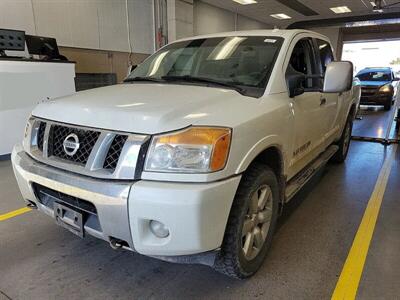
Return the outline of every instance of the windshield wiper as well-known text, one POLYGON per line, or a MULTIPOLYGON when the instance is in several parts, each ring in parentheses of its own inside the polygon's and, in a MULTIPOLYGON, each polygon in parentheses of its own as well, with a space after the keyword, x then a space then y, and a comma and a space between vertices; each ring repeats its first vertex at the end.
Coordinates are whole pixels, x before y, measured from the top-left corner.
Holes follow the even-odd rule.
POLYGON ((179 76, 171 75, 165 75, 167 76, 162 76, 161 78, 166 81, 174 81, 193 82, 206 83, 208 84, 220 86, 236 90, 238 92, 241 94, 245 94, 245 89, 237 85, 241 83, 238 83, 234 82, 230 83, 208 78, 200 77, 196 77, 188 75, 179 76))
POLYGON ((137 77, 126 78, 123 82, 127 82, 142 81, 156 82, 160 83, 161 82, 165 82, 164 80, 152 77, 141 77, 137 76, 137 77))

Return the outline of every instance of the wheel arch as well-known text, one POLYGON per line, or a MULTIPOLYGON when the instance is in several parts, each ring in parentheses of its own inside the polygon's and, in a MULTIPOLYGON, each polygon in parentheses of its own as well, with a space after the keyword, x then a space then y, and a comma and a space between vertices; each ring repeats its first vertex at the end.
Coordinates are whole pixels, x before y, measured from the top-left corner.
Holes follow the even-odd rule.
POLYGON ((269 136, 261 140, 250 149, 244 157, 240 163, 236 171, 237 174, 245 172, 252 163, 257 162, 261 162, 270 166, 278 177, 284 173, 284 153, 282 145, 279 140, 277 136, 273 136, 269 136))
POLYGON ((348 116, 350 116, 354 119, 356 117, 357 109, 357 104, 355 103, 353 103, 350 107, 348 114, 348 116))
POLYGON ((246 160, 242 163, 240 167, 241 173, 244 173, 252 164, 257 163, 261 163, 266 165, 272 169, 276 176, 280 187, 281 197, 281 201, 283 201, 284 197, 283 195, 286 183, 284 159, 284 153, 281 146, 276 143, 272 143, 274 144, 269 144, 263 147, 256 147, 257 151, 253 148, 253 151, 248 155, 246 160), (251 157, 251 159, 248 158, 251 157))
POLYGON ((262 151, 253 159, 252 163, 259 162, 267 165, 273 170, 277 177, 279 177, 283 174, 284 166, 283 159, 283 155, 279 147, 275 145, 273 145, 268 147, 262 151))

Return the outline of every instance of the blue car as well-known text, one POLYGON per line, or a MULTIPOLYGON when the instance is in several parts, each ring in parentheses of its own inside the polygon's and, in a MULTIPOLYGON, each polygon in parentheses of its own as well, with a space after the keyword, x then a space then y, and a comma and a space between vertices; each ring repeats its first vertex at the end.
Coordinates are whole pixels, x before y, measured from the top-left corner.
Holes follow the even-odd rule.
POLYGON ((369 105, 383 105, 385 110, 390 110, 392 105, 394 93, 395 88, 393 82, 399 80, 395 77, 391 68, 387 67, 385 68, 367 68, 363 69, 357 73, 356 77, 361 81, 361 95, 360 104, 369 105))

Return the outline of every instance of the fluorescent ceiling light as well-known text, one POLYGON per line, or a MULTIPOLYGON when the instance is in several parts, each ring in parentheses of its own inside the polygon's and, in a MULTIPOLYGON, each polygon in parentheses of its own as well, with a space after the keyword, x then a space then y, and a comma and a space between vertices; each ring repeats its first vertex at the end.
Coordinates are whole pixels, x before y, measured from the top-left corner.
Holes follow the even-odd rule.
POLYGON ((350 8, 346 6, 337 6, 339 7, 334 7, 330 8, 334 13, 339 14, 343 13, 347 13, 351 12, 350 8))
POLYGON ((258 2, 255 0, 233 0, 233 1, 238 3, 242 5, 254 4, 258 2))
POLYGON ((291 19, 291 17, 283 13, 278 13, 280 14, 274 14, 270 15, 271 17, 282 20, 283 19, 291 19))

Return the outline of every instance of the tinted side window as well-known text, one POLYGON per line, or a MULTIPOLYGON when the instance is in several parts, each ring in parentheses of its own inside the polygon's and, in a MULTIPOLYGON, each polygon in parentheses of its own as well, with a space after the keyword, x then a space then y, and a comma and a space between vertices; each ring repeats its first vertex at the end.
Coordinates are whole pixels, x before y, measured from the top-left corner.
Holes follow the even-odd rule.
POLYGON ((334 61, 334 57, 333 54, 332 49, 329 43, 323 40, 317 39, 317 43, 321 64, 323 74, 325 73, 327 65, 331 62, 334 61))
MULTIPOLYGON (((289 64, 286 73, 291 74, 302 73, 306 75, 311 75, 318 74, 316 65, 315 56, 313 50, 312 43, 310 39, 303 39, 298 41, 294 48, 290 58, 289 64)), ((304 87, 310 89, 318 88, 319 84, 318 80, 311 78, 304 80, 303 85, 304 87)))

